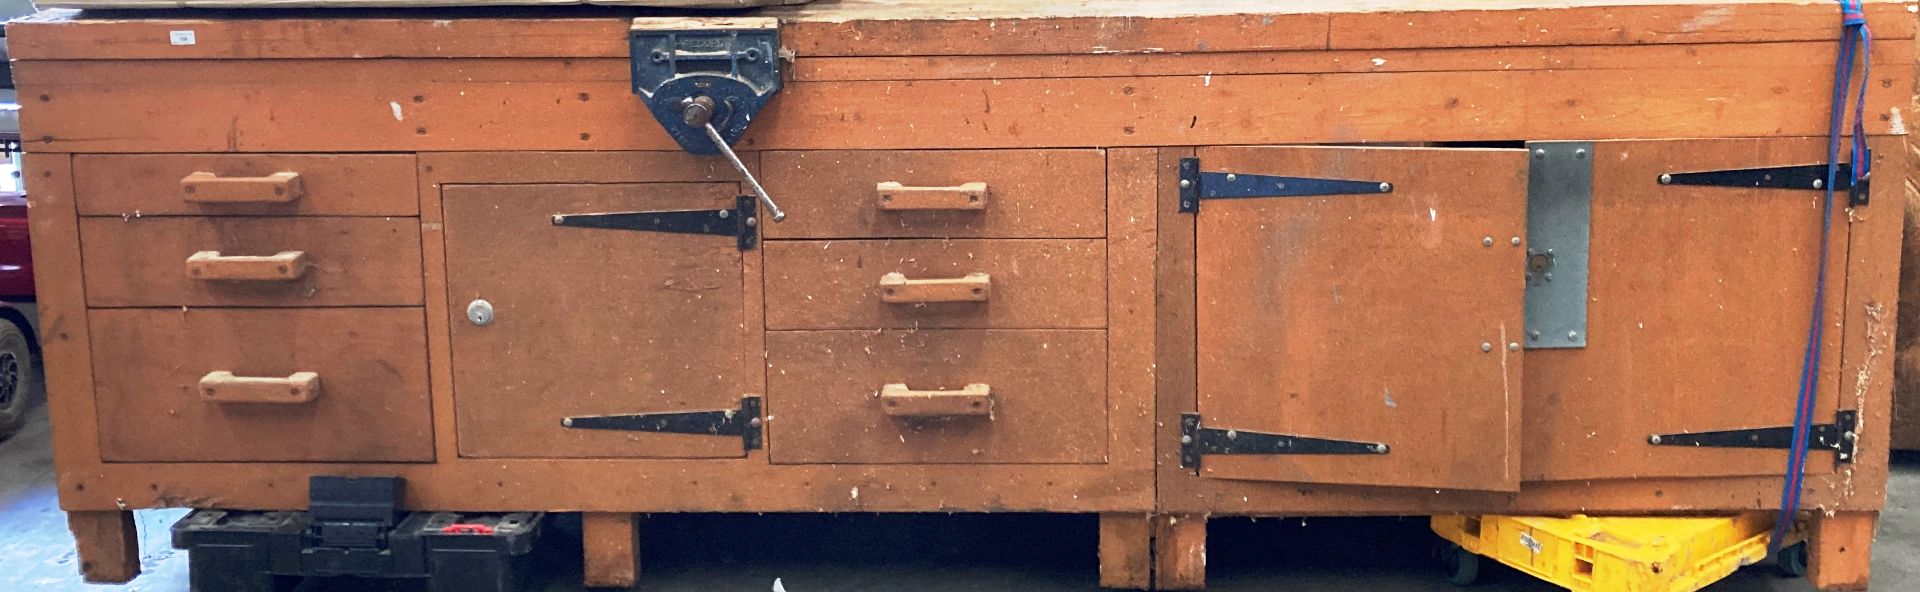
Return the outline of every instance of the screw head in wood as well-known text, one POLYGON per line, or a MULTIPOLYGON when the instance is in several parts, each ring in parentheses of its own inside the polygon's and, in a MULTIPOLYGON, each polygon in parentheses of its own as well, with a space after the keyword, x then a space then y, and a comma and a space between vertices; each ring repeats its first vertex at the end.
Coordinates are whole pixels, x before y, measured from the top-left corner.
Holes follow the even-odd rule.
POLYGON ((572 427, 575 421, 571 418, 563 418, 561 422, 563 427, 572 427))
POLYGON ((1648 441, 1650 444, 1657 445, 1661 444, 1662 440, 1660 435, 1653 435, 1648 437, 1648 441))
POLYGON ((1490 247, 1494 245, 1494 240, 1491 236, 1483 237, 1483 246, 1490 247))
POLYGON ((1489 342, 1484 342, 1480 345, 1481 351, 1486 352, 1490 352, 1494 346, 1489 342))
POLYGON ((1392 184, 1384 182, 1379 184, 1379 191, 1383 193, 1392 191, 1392 184))
POLYGON ((1510 342, 1507 347, 1509 351, 1518 351, 1520 348, 1520 344, 1517 342, 1510 342))
POLYGON ((1521 237, 1515 236, 1510 239, 1510 244, 1517 247, 1522 245, 1523 242, 1521 237))
POLYGON ((1671 184, 1672 180, 1672 174, 1661 174, 1658 180, 1659 184, 1666 185, 1671 184))

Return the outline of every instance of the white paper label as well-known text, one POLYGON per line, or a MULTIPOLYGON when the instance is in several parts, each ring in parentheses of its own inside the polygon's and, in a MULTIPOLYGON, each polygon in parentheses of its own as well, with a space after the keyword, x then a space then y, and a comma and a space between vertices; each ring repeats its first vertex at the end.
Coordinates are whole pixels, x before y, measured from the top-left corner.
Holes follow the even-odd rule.
POLYGON ((196 45, 196 35, 194 30, 176 30, 169 32, 169 38, 171 45, 179 46, 196 45))

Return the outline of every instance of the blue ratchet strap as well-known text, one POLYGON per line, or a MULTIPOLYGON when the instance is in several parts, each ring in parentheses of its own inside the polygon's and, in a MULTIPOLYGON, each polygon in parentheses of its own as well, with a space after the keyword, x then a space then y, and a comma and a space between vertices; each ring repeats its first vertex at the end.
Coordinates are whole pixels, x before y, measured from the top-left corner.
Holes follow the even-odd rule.
POLYGON ((1777 551, 1790 535, 1801 500, 1812 420, 1817 396, 1818 370, 1824 337, 1826 288, 1831 238, 1833 206, 1850 85, 1857 50, 1861 65, 1861 87, 1854 103, 1855 116, 1851 131, 1850 158, 1852 163, 1850 180, 1854 191, 1863 191, 1871 171, 1871 158, 1867 148, 1864 121, 1864 100, 1870 72, 1871 35, 1864 17, 1861 0, 1840 0, 1843 12, 1843 32, 1836 66, 1830 118, 1827 167, 1822 206, 1822 224, 1812 311, 1796 403, 1786 479, 1781 498, 1781 514, 1773 531, 1770 545, 1777 551))

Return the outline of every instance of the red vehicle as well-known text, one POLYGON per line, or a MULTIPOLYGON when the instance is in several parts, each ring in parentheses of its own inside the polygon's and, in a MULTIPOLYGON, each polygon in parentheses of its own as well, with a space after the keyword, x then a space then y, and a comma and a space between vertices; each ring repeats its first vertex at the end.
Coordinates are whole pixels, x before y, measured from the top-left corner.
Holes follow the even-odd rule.
POLYGON ((34 339, 37 317, 35 313, 33 271, 30 251, 26 200, 20 192, 0 192, 0 439, 4 439, 19 430, 26 420, 27 412, 38 397, 40 386, 37 379, 38 342, 34 339))

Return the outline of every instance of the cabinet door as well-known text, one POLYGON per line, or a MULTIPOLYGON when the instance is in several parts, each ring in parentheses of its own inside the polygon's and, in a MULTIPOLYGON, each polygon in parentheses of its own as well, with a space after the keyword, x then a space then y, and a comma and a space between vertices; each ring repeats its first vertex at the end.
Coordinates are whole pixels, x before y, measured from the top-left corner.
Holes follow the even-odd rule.
POLYGON ((1518 489, 1525 248, 1515 242, 1526 230, 1527 159, 1523 150, 1314 147, 1202 148, 1198 159, 1201 171, 1238 173, 1235 183, 1279 183, 1247 176, 1260 175, 1391 183, 1390 192, 1202 200, 1196 231, 1198 386, 1198 430, 1187 436, 1237 451, 1200 456, 1200 475, 1230 479, 1510 491, 1518 489), (1275 438, 1289 439, 1293 446, 1275 447, 1275 438))
MULTIPOLYGON (((1660 184, 1662 174, 1818 165, 1826 160, 1824 138, 1766 139, 1595 142, 1594 151, 1587 346, 1581 349, 1533 350, 1526 379, 1528 394, 1526 480, 1553 481, 1677 476, 1694 477, 1784 474, 1786 449, 1705 446, 1670 437, 1664 445, 1650 445, 1650 436, 1735 430, 1738 441, 1791 426, 1808 333, 1819 248, 1822 192, 1805 183, 1797 189, 1698 185, 1679 176, 1660 184)), ((1814 425, 1835 425, 1839 408, 1858 409, 1857 393, 1840 382, 1848 232, 1845 191, 1837 197, 1828 271, 1825 342, 1819 367, 1814 425)), ((1876 182, 1869 212, 1882 207, 1899 214, 1901 182, 1876 182)), ((1813 474, 1832 472, 1838 454, 1815 446, 1806 467, 1813 474)))
POLYGON ((742 257, 735 237, 556 226, 553 215, 648 210, 721 209, 732 207, 737 191, 734 184, 544 184, 540 185, 453 185, 443 189, 455 400, 460 454, 470 457, 620 457, 643 458, 741 457, 745 451, 740 436, 576 429, 562 426, 567 417, 736 409, 748 387, 741 369, 746 348, 742 257), (484 299, 494 312, 491 321, 481 326, 468 318, 469 305, 484 299))

